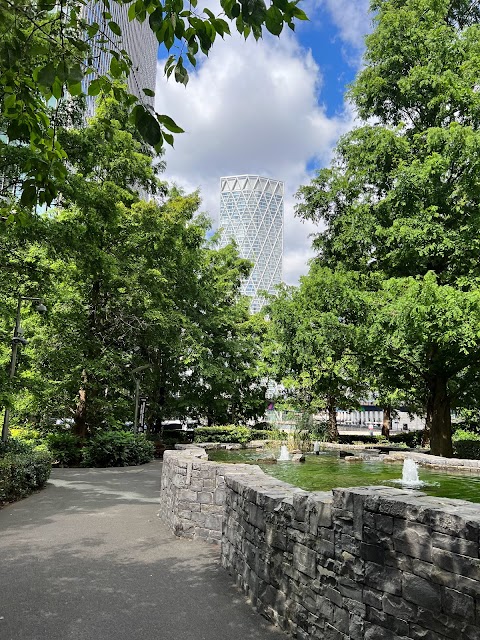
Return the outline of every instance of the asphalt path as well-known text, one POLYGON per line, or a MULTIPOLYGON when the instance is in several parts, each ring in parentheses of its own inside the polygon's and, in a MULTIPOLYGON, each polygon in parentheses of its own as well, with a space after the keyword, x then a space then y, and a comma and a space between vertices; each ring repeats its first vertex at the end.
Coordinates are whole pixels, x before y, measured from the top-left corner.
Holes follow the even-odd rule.
POLYGON ((241 592, 233 586, 232 579, 220 565, 218 546, 175 538, 157 517, 161 461, 139 467, 107 469, 55 469, 45 489, 21 501, 0 510, 0 640, 286 640, 286 636, 253 610, 241 592))

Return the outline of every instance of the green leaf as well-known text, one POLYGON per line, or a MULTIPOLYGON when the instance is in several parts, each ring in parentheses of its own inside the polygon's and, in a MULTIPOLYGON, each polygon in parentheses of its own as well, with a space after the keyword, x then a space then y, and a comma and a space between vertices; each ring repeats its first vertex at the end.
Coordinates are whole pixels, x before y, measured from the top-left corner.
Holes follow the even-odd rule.
POLYGON ((69 92, 71 96, 77 96, 82 94, 82 84, 80 83, 72 83, 74 84, 69 84, 68 89, 69 92))
POLYGON ((52 94, 58 101, 63 95, 63 85, 61 81, 60 81, 57 77, 52 85, 51 92, 52 90, 52 94))
POLYGON ((115 22, 114 21, 110 21, 108 24, 108 25, 110 29, 115 35, 120 36, 121 36, 121 29, 119 25, 115 22))
POLYGON ((166 115, 158 115, 158 119, 159 121, 165 128, 174 133, 184 133, 184 130, 176 124, 172 118, 166 115))
POLYGON ((92 38, 98 33, 99 29, 100 28, 98 23, 94 22, 86 28, 87 33, 90 38, 92 38))
POLYGON ((69 84, 76 84, 82 82, 84 76, 81 68, 80 64, 75 64, 70 70, 69 72, 68 79, 69 84))
POLYGON ((155 96, 155 92, 152 90, 147 88, 143 88, 142 90, 144 94, 150 97, 154 97, 155 96))
POLYGON ((136 3, 132 3, 129 8, 128 11, 128 17, 129 21, 133 21, 135 19, 136 15, 136 3))
POLYGON ((162 135, 159 123, 155 117, 141 105, 137 105, 132 111, 132 116, 134 123, 143 139, 151 146, 154 147, 160 143, 162 139, 162 135))
POLYGON ((163 132, 163 137, 166 142, 172 147, 174 146, 174 139, 173 135, 165 132, 163 132))
POLYGON ((30 183, 31 184, 22 185, 22 194, 20 199, 20 203, 24 206, 31 207, 35 206, 37 199, 37 190, 35 185, 30 183))
POLYGON ((65 82, 69 74, 69 69, 65 61, 61 61, 56 70, 56 75, 59 80, 63 83, 65 82))
POLYGON ((156 32, 161 28, 163 21, 163 12, 161 8, 157 8, 149 17, 149 24, 152 30, 152 31, 156 32))
POLYGON ((121 66, 118 61, 115 57, 112 57, 110 63, 110 74, 115 78, 120 78, 122 75, 122 70, 121 66))
POLYGON ((88 95, 91 96, 95 96, 99 94, 101 92, 102 88, 102 83, 100 79, 96 78, 89 84, 88 89, 88 95))
POLYGON ((44 86, 50 88, 54 82, 56 77, 56 70, 53 61, 41 69, 38 73, 37 77, 39 84, 44 86))
POLYGON ((274 35, 280 35, 283 29, 283 17, 281 11, 275 6, 273 5, 269 7, 266 13, 266 17, 265 22, 266 28, 274 35))

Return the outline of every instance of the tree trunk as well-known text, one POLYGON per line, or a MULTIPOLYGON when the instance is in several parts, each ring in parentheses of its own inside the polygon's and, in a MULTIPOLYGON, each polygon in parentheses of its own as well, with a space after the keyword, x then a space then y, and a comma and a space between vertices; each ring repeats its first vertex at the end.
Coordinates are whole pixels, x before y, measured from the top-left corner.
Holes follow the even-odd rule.
POLYGON ((390 436, 390 432, 392 425, 392 409, 391 405, 388 405, 383 408, 383 415, 382 428, 381 435, 388 439, 390 436))
POLYGON ((432 425, 433 409, 433 397, 429 395, 427 399, 426 414, 425 425, 424 430, 422 436, 422 447, 426 448, 430 447, 430 441, 432 425))
POLYGON ((329 396, 327 401, 328 421, 328 427, 327 432, 329 441, 334 442, 338 441, 338 433, 336 413, 336 408, 335 397, 329 396))
POLYGON ((431 452, 435 455, 447 457, 453 457, 450 405, 450 399, 448 395, 447 380, 438 375, 432 382, 430 389, 431 393, 432 410, 431 431, 431 452))
POLYGON ((84 439, 86 437, 87 427, 87 418, 86 414, 87 406, 87 392, 86 390, 88 378, 85 368, 82 372, 81 381, 81 386, 79 390, 79 394, 76 408, 74 416, 73 434, 84 439))

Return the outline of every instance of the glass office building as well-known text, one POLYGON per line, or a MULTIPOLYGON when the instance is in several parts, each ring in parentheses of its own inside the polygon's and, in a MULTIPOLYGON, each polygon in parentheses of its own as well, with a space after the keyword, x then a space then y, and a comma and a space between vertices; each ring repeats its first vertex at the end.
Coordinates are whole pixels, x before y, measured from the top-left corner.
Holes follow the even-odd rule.
MULTIPOLYGON (((128 91, 136 96, 145 104, 153 107, 154 98, 144 95, 143 88, 155 90, 157 64, 158 40, 148 24, 148 19, 142 23, 135 20, 129 22, 128 15, 129 5, 123 5, 111 1, 109 10, 112 20, 119 25, 122 33, 120 37, 114 35, 109 29, 107 22, 101 14, 107 9, 103 4, 91 0, 86 2, 83 11, 84 18, 91 24, 96 23, 100 25, 100 30, 108 34, 111 44, 101 46, 98 41, 102 39, 98 34, 93 41, 92 53, 94 60, 94 66, 97 72, 88 76, 88 81, 83 85, 86 92, 89 83, 99 75, 107 74, 110 67, 111 57, 108 51, 101 50, 109 47, 127 51, 132 62, 132 67, 127 82, 128 91)), ((93 116, 95 112, 95 97, 87 96, 87 117, 93 116)))
POLYGON ((221 195, 219 224, 221 231, 221 243, 224 247, 232 238, 236 241, 241 257, 249 259, 255 264, 249 278, 242 284, 242 293, 252 298, 251 307, 252 312, 258 312, 265 303, 260 291, 274 292, 274 286, 282 282, 283 256, 283 246, 284 182, 254 175, 221 177, 221 195))

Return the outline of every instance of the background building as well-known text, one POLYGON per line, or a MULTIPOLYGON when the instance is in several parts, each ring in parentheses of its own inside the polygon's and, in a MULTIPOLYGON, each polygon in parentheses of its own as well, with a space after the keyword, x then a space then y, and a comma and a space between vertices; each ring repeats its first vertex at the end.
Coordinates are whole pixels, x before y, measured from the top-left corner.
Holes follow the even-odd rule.
MULTIPOLYGON (((132 67, 127 82, 129 92, 135 95, 144 103, 153 107, 154 98, 144 95, 143 88, 155 91, 158 45, 158 41, 147 20, 141 24, 138 20, 128 21, 128 14, 129 5, 122 5, 111 1, 109 11, 112 17, 107 22, 102 15, 106 8, 103 3, 88 1, 83 10, 85 18, 90 24, 97 22, 100 26, 99 34, 94 38, 93 47, 94 66, 100 76, 108 73, 110 67, 111 55, 108 51, 104 51, 105 45, 100 45, 101 32, 108 33, 111 41, 118 51, 126 50, 132 62, 132 67), (120 26, 122 35, 118 37, 111 32, 106 23, 111 20, 115 22, 120 26)), ((95 97, 87 96, 87 117, 93 116, 95 109, 95 97)), ((96 78, 97 74, 90 74, 84 88, 86 92, 89 83, 96 78)), ((109 43, 108 48, 114 48, 109 43)))
POLYGON ((221 231, 221 243, 223 247, 233 238, 237 244, 240 256, 250 260, 255 264, 249 278, 242 284, 242 293, 252 298, 251 309, 253 313, 259 311, 265 302, 260 294, 262 290, 273 294, 275 285, 280 284, 282 280, 283 256, 283 226, 284 208, 283 201, 284 187, 283 182, 253 175, 221 177, 221 195, 219 224, 221 231))

